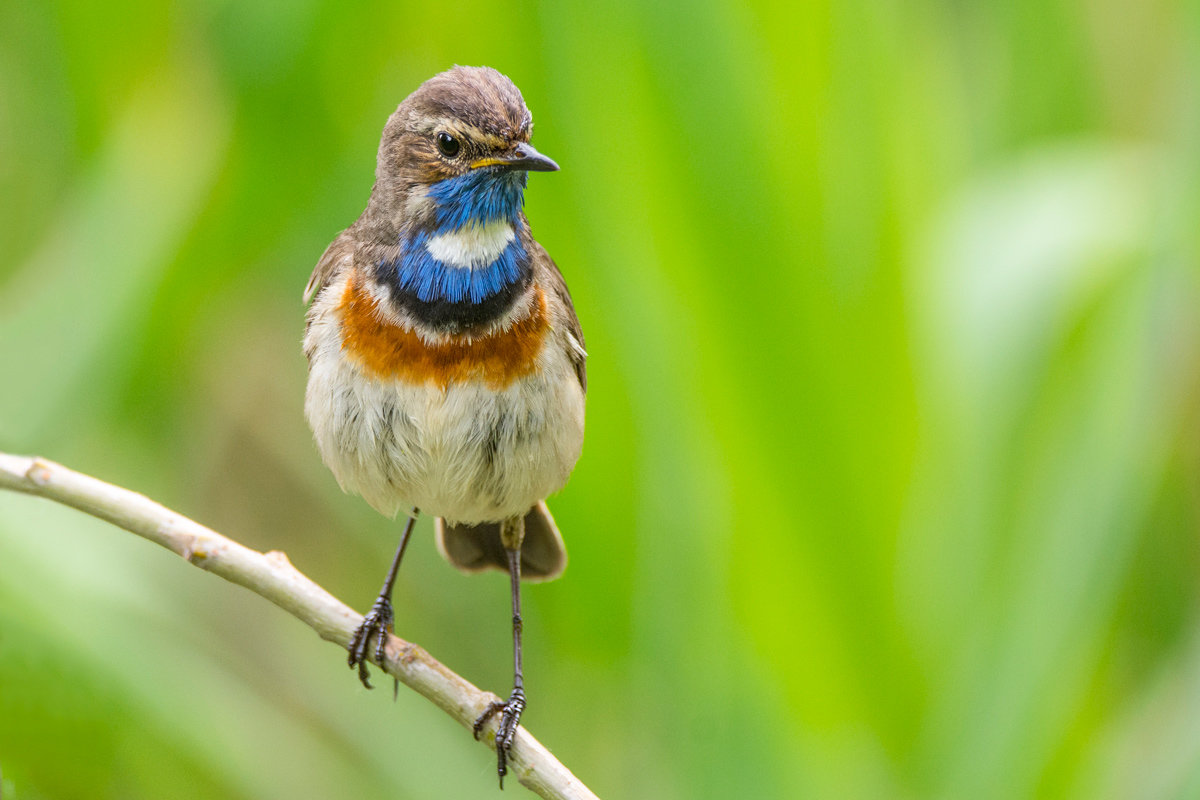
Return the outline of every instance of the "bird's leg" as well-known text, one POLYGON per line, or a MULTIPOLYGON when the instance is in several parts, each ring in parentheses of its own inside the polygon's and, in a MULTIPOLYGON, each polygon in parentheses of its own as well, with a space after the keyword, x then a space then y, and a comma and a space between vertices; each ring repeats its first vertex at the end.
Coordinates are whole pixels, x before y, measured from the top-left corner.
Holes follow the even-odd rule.
MULTIPOLYGON (((392 563, 377 599, 356 630, 348 647, 349 652, 348 663, 351 668, 357 667, 360 680, 366 688, 372 689, 367 668, 369 643, 374 633, 376 637, 375 657, 378 664, 383 661, 387 634, 392 631, 394 616, 391 599, 399 567, 420 510, 414 507, 409 515, 392 563)), ((394 684, 394 699, 398 690, 398 679, 394 684)))
POLYGON ((524 516, 518 516, 501 523, 500 536, 507 555, 511 585, 512 613, 514 656, 514 686, 508 701, 493 701, 475 721, 473 728, 475 738, 479 738, 483 726, 497 711, 501 714, 495 736, 495 746, 498 762, 498 772, 501 790, 507 770, 508 753, 514 738, 519 721, 526 704, 523 683, 521 640, 522 624, 520 605, 520 555, 524 532, 524 516))

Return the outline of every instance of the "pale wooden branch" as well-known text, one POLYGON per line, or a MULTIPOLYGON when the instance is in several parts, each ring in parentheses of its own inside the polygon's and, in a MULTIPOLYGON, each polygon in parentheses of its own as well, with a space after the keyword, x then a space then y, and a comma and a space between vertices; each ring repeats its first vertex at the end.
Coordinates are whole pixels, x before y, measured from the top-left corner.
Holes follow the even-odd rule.
MULTIPOLYGON (((45 460, 0 453, 0 487, 54 500, 107 521, 173 551, 192 564, 242 586, 267 599, 313 628, 321 637, 345 649, 362 617, 296 569, 280 550, 261 554, 138 494, 45 460)), ((421 646, 390 636, 380 668, 437 705, 467 729, 496 696, 480 690, 429 655, 421 646)), ((568 800, 599 799, 523 727, 519 728, 508 759, 510 774, 541 797, 568 800)), ((495 722, 489 722, 482 739, 494 749, 495 722)))

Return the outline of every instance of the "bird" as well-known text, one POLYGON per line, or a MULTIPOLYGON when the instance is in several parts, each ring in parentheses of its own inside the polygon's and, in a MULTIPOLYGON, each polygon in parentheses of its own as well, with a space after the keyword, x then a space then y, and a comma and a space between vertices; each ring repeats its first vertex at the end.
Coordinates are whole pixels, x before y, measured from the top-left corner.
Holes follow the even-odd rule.
POLYGON ((533 237, 523 207, 529 172, 557 172, 558 164, 531 146, 532 117, 515 83, 494 68, 456 66, 425 81, 387 118, 378 147, 375 180, 365 210, 322 254, 303 293, 308 307, 303 345, 309 368, 304 410, 320 455, 344 491, 359 495, 377 511, 394 518, 404 509, 407 518, 381 591, 348 645, 350 665, 367 688, 371 640, 378 663, 395 620, 391 599, 398 570, 419 512, 433 517, 438 550, 451 565, 469 574, 493 568, 509 574, 515 680, 509 698, 492 702, 472 726, 478 740, 487 721, 498 714, 495 743, 501 789, 512 743, 526 702, 522 664, 520 581, 556 579, 567 565, 563 538, 544 500, 565 485, 582 451, 587 379, 585 341, 569 290, 557 265, 533 237))

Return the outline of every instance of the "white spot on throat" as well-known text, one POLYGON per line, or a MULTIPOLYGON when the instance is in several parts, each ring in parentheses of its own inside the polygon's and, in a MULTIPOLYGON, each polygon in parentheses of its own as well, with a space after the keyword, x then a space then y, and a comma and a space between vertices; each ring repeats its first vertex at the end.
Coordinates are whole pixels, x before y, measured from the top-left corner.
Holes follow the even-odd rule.
POLYGON ((449 266, 460 268, 481 268, 493 262, 506 248, 515 237, 515 231, 508 221, 500 220, 481 225, 472 223, 450 232, 433 237, 427 241, 426 248, 434 258, 449 266))

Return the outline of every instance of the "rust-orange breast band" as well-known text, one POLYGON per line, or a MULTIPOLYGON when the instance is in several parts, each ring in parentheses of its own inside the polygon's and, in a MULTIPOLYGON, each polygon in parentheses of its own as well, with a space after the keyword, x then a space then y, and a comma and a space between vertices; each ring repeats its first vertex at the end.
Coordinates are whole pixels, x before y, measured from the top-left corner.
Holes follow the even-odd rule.
POLYGON ((475 380, 484 382, 491 389, 501 389, 535 371, 549 326, 544 293, 538 288, 531 313, 508 328, 470 339, 452 340, 438 344, 428 344, 412 330, 383 321, 378 312, 376 301, 359 286, 357 275, 349 279, 338 308, 341 324, 343 351, 367 374, 380 379, 397 379, 413 383, 431 382, 444 389, 451 384, 475 380))

